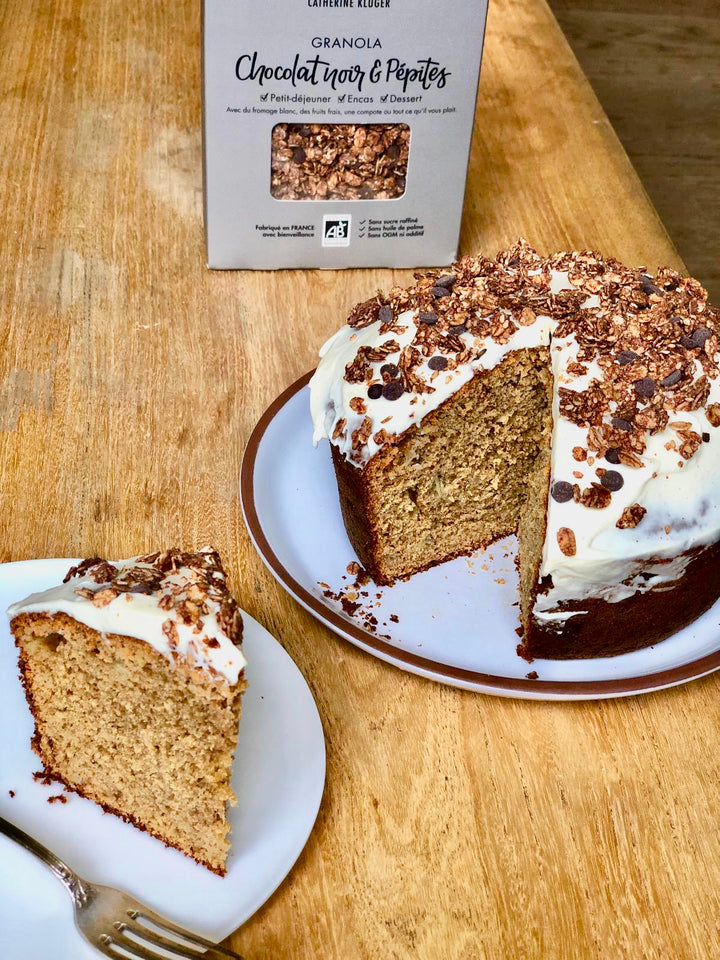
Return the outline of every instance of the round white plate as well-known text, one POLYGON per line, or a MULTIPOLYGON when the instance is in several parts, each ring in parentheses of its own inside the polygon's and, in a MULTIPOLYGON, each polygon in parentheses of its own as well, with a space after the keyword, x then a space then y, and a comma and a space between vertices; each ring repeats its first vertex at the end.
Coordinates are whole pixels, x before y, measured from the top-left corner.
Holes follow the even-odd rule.
MULTIPOLYGON (((299 670, 278 642, 255 620, 243 613, 247 685, 231 782, 239 803, 228 812, 232 827, 228 872, 222 879, 188 858, 75 794, 67 793, 67 802, 48 803, 48 798, 64 793, 59 785, 45 786, 32 778, 42 765, 30 748, 33 725, 18 676, 16 652, 4 612, 10 603, 60 582, 74 560, 54 559, 0 564, 0 814, 42 842, 90 880, 124 889, 164 916, 203 936, 220 941, 248 919, 267 899, 287 875, 305 845, 319 809, 325 779, 325 749, 322 727, 314 700, 299 670)), ((0 956, 8 960, 46 956, 58 960, 94 960, 98 955, 75 930, 70 899, 63 886, 40 861, 0 834, 0 956)))
POLYGON ((320 620, 350 642, 398 667, 445 683, 493 694, 538 699, 589 699, 620 696, 660 689, 702 676, 720 668, 720 602, 690 626, 653 647, 616 657, 569 661, 534 660, 531 664, 517 656, 517 577, 514 565, 516 541, 513 536, 470 558, 459 558, 385 589, 369 583, 353 602, 361 606, 349 616, 337 598, 354 580, 345 570, 355 557, 344 530, 327 442, 313 448, 307 374, 285 391, 265 412, 248 442, 242 466, 241 499, 248 530, 266 565, 287 591, 320 620))

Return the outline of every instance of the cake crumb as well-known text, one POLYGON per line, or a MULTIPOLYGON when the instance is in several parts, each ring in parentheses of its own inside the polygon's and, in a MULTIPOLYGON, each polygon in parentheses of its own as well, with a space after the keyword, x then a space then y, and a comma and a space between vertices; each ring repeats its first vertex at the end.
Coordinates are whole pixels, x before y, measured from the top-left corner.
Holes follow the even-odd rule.
POLYGON ((43 786, 51 786, 55 782, 55 778, 50 774, 45 771, 37 771, 32 774, 33 778, 36 782, 40 782, 43 786))
POLYGON ((8 792, 10 798, 14 798, 15 796, 16 795, 14 790, 10 789, 8 792))
POLYGON ((54 803, 58 802, 63 804, 67 803, 67 796, 63 794, 57 795, 52 795, 47 798, 47 803, 54 803))
POLYGON ((534 671, 531 671, 526 674, 526 678, 529 679, 533 680, 538 679, 539 676, 537 671, 533 670, 534 671))
MULTIPOLYGON (((338 604, 347 616, 359 622, 366 631, 383 639, 390 640, 394 639, 388 634, 378 633, 379 620, 371 611, 381 606, 382 592, 375 593, 374 599, 370 599, 370 592, 359 588, 370 582, 370 577, 358 561, 351 561, 346 568, 346 572, 353 577, 353 581, 335 592, 326 582, 316 581, 326 599, 338 604)), ((346 582, 349 577, 342 575, 341 579, 346 582)))

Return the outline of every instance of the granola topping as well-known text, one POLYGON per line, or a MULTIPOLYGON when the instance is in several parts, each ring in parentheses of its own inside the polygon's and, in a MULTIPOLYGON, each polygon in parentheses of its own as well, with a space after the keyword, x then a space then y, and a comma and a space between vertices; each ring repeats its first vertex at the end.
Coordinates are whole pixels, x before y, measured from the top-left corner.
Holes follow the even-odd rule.
POLYGON ((565 527, 560 527, 557 533, 557 542, 562 553, 566 556, 571 557, 575 555, 576 551, 576 540, 575 535, 572 529, 565 527))
POLYGON ((639 524, 647 512, 645 508, 639 504, 635 503, 624 509, 622 514, 616 523, 616 526, 621 529, 634 528, 639 524))
POLYGON ((174 549, 111 563, 95 557, 70 568, 61 585, 30 596, 7 610, 11 618, 21 612, 65 613, 105 635, 114 634, 133 637, 147 642, 171 661, 186 661, 191 667, 221 675, 232 684, 236 683, 246 663, 242 650, 242 615, 227 586, 226 577, 217 552, 208 547, 195 553, 174 549))

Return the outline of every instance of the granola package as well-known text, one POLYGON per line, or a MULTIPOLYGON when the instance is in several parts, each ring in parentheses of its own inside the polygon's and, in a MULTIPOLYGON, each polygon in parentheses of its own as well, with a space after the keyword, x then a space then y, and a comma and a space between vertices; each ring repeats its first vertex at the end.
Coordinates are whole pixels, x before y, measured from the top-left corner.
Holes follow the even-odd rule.
POLYGON ((453 261, 457 249, 488 0, 464 0, 445 6, 422 0, 204 0, 203 29, 205 219, 209 267, 223 269, 326 268, 435 265, 453 261))

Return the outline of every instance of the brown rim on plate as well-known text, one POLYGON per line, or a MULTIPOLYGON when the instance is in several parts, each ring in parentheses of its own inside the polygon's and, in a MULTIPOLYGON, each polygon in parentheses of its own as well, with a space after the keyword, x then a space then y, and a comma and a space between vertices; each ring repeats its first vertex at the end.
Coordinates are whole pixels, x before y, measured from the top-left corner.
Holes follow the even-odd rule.
POLYGON ((270 424, 278 413, 309 381, 314 369, 302 376, 279 395, 263 413, 252 432, 245 449, 241 469, 240 493, 245 522, 264 563, 284 588, 310 612, 340 635, 380 658, 405 664, 412 672, 433 673, 432 679, 493 688, 506 693, 531 693, 540 698, 554 695, 579 698, 595 698, 647 692, 699 678, 720 668, 720 648, 696 660, 650 674, 633 677, 592 681, 567 681, 520 678, 493 675, 438 662, 394 646, 347 619, 302 586, 291 574, 276 555, 262 528, 255 504, 254 491, 255 465, 260 444, 270 424))

